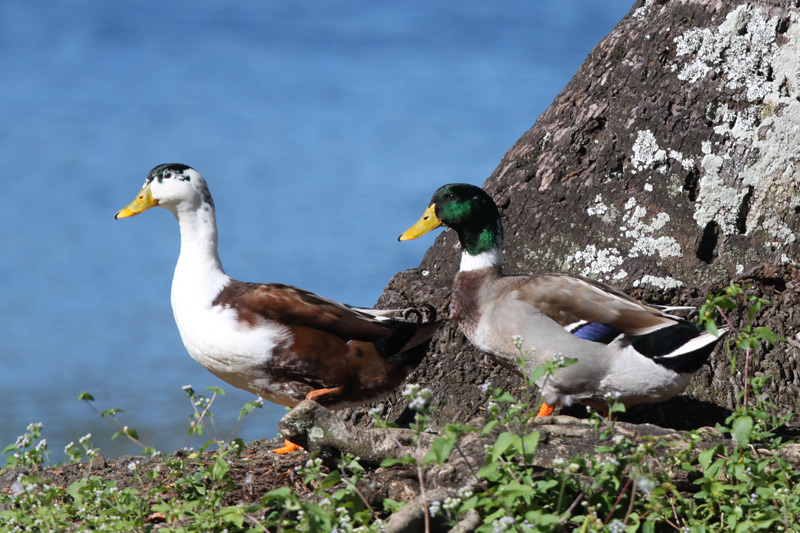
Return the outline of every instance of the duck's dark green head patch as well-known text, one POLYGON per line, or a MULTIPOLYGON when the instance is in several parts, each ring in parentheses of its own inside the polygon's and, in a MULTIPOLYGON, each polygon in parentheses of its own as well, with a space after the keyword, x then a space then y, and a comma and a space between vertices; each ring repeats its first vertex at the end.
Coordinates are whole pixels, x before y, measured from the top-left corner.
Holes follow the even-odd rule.
POLYGON ((495 203, 489 195, 480 188, 469 184, 448 184, 438 189, 434 194, 430 204, 435 206, 435 214, 441 223, 453 229, 458 233, 463 248, 471 254, 475 254, 493 249, 499 245, 502 238, 502 231, 499 212, 495 203))

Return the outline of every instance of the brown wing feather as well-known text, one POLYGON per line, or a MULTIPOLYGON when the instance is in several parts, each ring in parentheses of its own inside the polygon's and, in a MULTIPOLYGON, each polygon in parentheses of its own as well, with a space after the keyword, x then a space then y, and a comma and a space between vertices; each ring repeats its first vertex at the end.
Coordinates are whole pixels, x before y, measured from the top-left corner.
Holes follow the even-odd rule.
POLYGON ((289 326, 293 341, 277 349, 273 354, 272 362, 265 370, 272 380, 285 384, 294 391, 291 400, 283 399, 284 404, 293 405, 300 401, 308 392, 325 388, 343 387, 340 393, 320 396, 316 401, 330 408, 338 408, 356 405, 382 397, 397 387, 425 356, 426 351, 423 346, 398 356, 385 357, 378 352, 374 343, 354 340, 346 341, 339 337, 323 331, 299 326, 289 326))
POLYGON ((507 285, 504 290, 508 293, 517 292, 519 298, 532 303, 544 314, 563 326, 582 321, 606 324, 624 333, 641 334, 675 322, 676 320, 658 309, 641 303, 612 287, 587 278, 558 273, 551 273, 531 276, 502 278, 507 285))
POLYGON ((291 326, 295 325, 327 332, 342 338, 370 341, 374 341, 386 336, 392 329, 390 323, 384 323, 345 305, 293 286, 272 283, 268 284, 248 283, 233 280, 220 293, 213 302, 214 305, 224 305, 237 309, 242 320, 255 323, 261 318, 275 320, 291 326))

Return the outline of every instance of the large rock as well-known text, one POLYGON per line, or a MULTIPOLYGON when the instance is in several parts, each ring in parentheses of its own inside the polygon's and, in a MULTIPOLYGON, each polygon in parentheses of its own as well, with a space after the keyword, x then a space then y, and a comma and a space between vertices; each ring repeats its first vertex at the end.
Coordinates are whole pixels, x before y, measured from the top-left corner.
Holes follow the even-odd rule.
MULTIPOLYGON (((800 2, 769 2, 641 1, 591 53, 578 72, 530 130, 506 153, 484 186, 501 208, 506 233, 504 270, 508 273, 571 272, 611 283, 638 297, 658 303, 702 304, 702 296, 733 281, 752 285, 751 292, 774 302, 761 321, 791 341, 757 356, 753 371, 774 375, 766 391, 784 410, 794 411, 800 399, 796 334, 800 326, 796 286, 800 248, 797 237, 800 221, 800 63, 800 2)), ((477 352, 452 325, 443 328, 433 342, 427 360, 410 379, 434 390, 440 421, 463 420, 477 413, 486 396, 478 386, 488 380, 513 388, 518 379, 477 352)), ((687 391, 688 397, 639 412, 640 417, 682 427, 712 422, 722 415, 713 406, 733 408, 743 385, 741 362, 733 376, 725 350, 719 348, 707 367, 700 371, 687 391), (686 413, 711 416, 698 421, 685 420, 686 413)), ((418 267, 401 273, 392 279, 379 303, 389 306, 428 302, 447 315, 451 282, 458 265, 457 237, 450 229, 438 237, 418 267)), ((396 395, 383 403, 389 416, 397 414, 404 402, 396 395)), ((442 184, 448 181, 476 181, 478 176, 442 176, 442 184)), ((421 214, 429 198, 420 198, 421 214)), ((420 213, 409 214, 410 226, 420 213)))

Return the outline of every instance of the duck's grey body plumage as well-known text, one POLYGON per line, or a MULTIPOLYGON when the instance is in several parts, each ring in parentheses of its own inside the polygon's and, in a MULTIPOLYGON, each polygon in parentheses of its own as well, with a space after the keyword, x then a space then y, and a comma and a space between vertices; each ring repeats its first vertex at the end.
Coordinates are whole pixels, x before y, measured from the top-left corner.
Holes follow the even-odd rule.
POLYGON ((448 225, 458 232, 462 250, 461 267, 454 280, 450 307, 451 317, 472 343, 504 366, 519 372, 518 360, 523 357, 526 372, 560 356, 576 359, 577 363, 558 369, 554 376, 542 380, 545 402, 550 405, 567 405, 577 403, 604 408, 612 397, 626 405, 667 400, 683 391, 694 373, 706 361, 718 339, 685 320, 668 314, 661 309, 646 305, 609 286, 587 278, 557 273, 522 276, 504 276, 501 270, 502 252, 502 230, 498 211, 490 197, 479 188, 462 183, 441 187, 435 194, 428 209, 418 223, 401 236, 401 240, 415 238, 440 225, 448 225))

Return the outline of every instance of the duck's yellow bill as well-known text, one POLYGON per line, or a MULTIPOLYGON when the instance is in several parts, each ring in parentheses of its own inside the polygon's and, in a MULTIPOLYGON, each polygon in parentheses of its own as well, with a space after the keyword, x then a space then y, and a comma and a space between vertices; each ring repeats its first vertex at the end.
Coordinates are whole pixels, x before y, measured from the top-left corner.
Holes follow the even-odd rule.
POLYGON ((115 214, 115 219, 124 218, 134 216, 148 209, 157 205, 158 201, 153 198, 149 185, 142 189, 135 199, 127 206, 115 214))
POLYGON ((403 241, 415 239, 427 233, 432 230, 442 226, 442 222, 437 217, 435 213, 435 204, 431 204, 427 209, 419 220, 411 227, 399 236, 398 240, 403 241))

